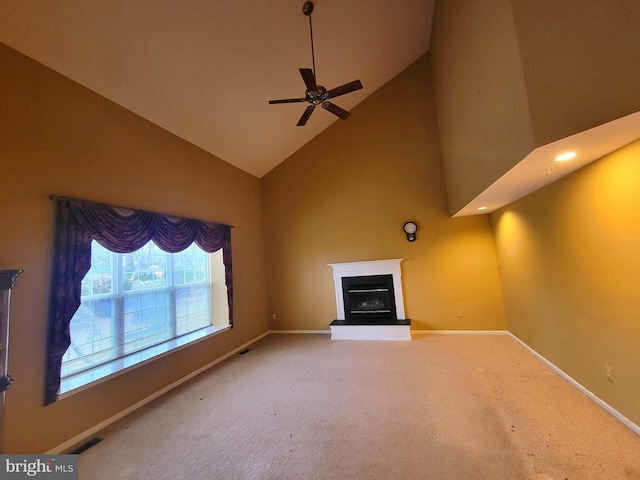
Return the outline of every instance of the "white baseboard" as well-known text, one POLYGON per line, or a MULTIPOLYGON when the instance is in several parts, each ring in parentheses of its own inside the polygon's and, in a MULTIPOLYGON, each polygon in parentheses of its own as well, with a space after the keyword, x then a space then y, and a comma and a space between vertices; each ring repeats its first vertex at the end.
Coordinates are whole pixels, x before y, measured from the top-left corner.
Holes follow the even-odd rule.
POLYGON ((101 430, 169 391, 226 359, 266 336, 271 332, 268 331, 242 345, 204 366, 185 376, 147 397, 89 429, 52 449, 44 454, 57 454, 62 453, 79 444, 101 430))
POLYGON ((544 363, 556 373, 572 385, 626 426, 639 436, 640 434, 640 427, 585 387, 540 354, 534 350, 517 337, 510 332, 506 333, 527 350, 544 363))
POLYGON ((417 335, 449 334, 456 335, 506 335, 509 333, 505 330, 411 330, 411 333, 417 335))
POLYGON ((269 330, 268 333, 279 334, 329 334, 332 332, 329 330, 269 330))

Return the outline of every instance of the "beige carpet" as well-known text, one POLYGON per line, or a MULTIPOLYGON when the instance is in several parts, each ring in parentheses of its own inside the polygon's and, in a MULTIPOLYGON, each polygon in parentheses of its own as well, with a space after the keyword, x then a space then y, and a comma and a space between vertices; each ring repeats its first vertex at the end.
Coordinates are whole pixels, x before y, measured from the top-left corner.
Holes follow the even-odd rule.
POLYGON ((79 478, 88 480, 115 479, 450 479, 560 479, 640 479, 640 438, 553 372, 508 336, 484 335, 416 335, 413 342, 377 342, 331 341, 328 335, 271 335, 252 345, 249 353, 232 357, 97 434, 104 440, 80 455, 79 478))

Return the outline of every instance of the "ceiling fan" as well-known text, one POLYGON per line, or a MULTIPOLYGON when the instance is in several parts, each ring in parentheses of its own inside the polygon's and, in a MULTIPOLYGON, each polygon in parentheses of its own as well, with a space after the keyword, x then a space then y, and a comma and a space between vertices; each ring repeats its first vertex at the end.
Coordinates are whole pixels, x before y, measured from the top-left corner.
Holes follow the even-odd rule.
POLYGON ((362 84, 359 79, 335 88, 328 90, 323 86, 317 84, 315 72, 315 62, 312 23, 311 17, 314 7, 313 2, 307 0, 303 5, 302 11, 309 19, 311 42, 312 59, 313 69, 307 68, 300 68, 299 71, 306 86, 305 97, 301 98, 274 100, 270 100, 268 104, 299 103, 306 102, 310 104, 306 109, 296 126, 304 126, 315 109, 317 105, 321 105, 325 109, 342 119, 346 120, 351 113, 330 102, 330 100, 340 96, 363 88, 362 84))

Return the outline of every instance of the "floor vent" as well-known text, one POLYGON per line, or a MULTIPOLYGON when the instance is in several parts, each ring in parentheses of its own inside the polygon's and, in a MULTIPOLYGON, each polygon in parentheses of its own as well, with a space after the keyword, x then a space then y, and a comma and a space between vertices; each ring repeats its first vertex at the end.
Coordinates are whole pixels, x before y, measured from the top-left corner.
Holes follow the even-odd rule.
POLYGON ((251 350, 249 349, 245 349, 241 351, 240 350, 239 355, 243 355, 249 352, 251 350))
POLYGON ((96 437, 94 437, 94 438, 86 442, 75 449, 72 451, 68 453, 72 454, 80 454, 102 441, 102 438, 96 437))

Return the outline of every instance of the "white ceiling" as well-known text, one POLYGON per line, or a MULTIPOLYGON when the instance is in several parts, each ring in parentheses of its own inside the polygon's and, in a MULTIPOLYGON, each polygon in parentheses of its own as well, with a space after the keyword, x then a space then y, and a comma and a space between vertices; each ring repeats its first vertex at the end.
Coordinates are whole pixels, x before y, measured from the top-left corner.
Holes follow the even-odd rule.
MULTIPOLYGON (((258 177, 263 176, 335 121, 343 121, 322 109, 317 109, 305 127, 295 127, 307 104, 269 105, 268 100, 304 96, 305 87, 298 71, 301 67, 312 68, 308 18, 302 12, 303 0, 22 0, 18 1, 0 0, 0 41, 226 161, 258 177)), ((313 17, 317 81, 329 89, 357 79, 362 81, 364 89, 335 99, 335 103, 348 111, 426 52, 429 46, 434 0, 315 0, 313 17)))

